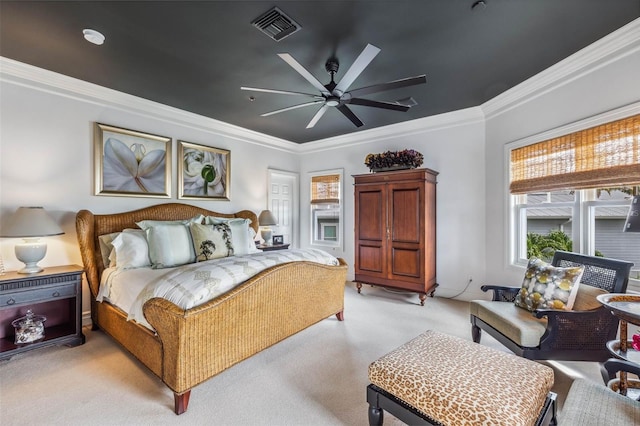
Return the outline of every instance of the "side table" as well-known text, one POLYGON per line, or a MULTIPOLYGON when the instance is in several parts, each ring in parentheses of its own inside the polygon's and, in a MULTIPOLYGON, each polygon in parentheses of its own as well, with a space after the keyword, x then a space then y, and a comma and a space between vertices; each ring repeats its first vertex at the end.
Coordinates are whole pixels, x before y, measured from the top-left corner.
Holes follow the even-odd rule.
POLYGON ((290 244, 286 243, 287 244, 276 244, 270 245, 262 244, 255 246, 259 249, 265 251, 284 250, 289 248, 290 244))
POLYGON ((76 346, 85 343, 85 337, 82 333, 82 279, 83 269, 77 265, 64 266, 45 268, 43 272, 32 274, 23 274, 15 272, 9 272, 4 275, 0 276, 0 360, 7 359, 19 353, 47 346, 60 345, 76 346), (44 324, 45 330, 43 339, 36 342, 15 345, 15 330, 11 321, 26 315, 28 309, 37 315, 43 315, 47 318, 44 324))
MULTIPOLYGON (((607 347, 612 354, 617 358, 623 359, 640 365, 640 352, 633 348, 632 341, 628 340, 628 323, 636 325, 640 325, 640 295, 636 295, 623 293, 602 294, 596 297, 598 301, 620 319, 620 325, 619 340, 614 340, 607 343, 607 347)), ((629 388, 640 388, 640 382, 636 381, 630 381, 627 376, 627 372, 621 370, 618 385, 618 389, 621 394, 626 395, 629 388)))

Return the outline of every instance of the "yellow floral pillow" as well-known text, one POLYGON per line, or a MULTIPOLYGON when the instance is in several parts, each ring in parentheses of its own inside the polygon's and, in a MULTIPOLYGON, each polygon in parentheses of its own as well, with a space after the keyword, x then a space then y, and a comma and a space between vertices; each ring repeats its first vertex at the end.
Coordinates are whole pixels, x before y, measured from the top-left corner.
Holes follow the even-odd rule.
POLYGON ((516 296, 515 303, 518 306, 531 311, 538 309, 553 309, 568 310, 572 309, 576 296, 582 274, 584 270, 584 266, 572 267, 555 267, 537 258, 531 258, 528 263, 521 289, 516 296))

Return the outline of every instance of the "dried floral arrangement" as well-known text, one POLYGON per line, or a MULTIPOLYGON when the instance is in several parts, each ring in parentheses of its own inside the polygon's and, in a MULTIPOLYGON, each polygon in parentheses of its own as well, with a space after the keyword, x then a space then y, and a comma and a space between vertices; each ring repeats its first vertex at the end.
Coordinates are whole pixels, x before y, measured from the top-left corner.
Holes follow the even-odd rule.
POLYGON ((421 166, 424 158, 421 153, 412 149, 406 149, 401 151, 388 151, 378 154, 369 154, 366 156, 364 164, 372 171, 384 169, 416 168, 421 166))

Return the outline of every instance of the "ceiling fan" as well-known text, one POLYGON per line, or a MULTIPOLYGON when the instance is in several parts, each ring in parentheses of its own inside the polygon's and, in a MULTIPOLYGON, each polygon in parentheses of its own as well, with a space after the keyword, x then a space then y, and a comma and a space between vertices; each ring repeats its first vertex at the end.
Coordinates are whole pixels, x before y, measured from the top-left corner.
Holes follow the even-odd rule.
POLYGON ((334 76, 340 66, 336 58, 330 58, 324 67, 331 76, 331 82, 324 85, 287 53, 277 54, 321 93, 317 94, 241 86, 242 90, 280 94, 313 98, 311 101, 261 114, 264 117, 299 108, 315 105, 322 105, 316 113, 306 127, 312 129, 329 108, 334 107, 344 115, 357 127, 361 127, 363 123, 348 106, 348 104, 372 107, 398 111, 408 111, 411 106, 395 102, 384 102, 360 98, 359 96, 405 87, 421 84, 426 84, 426 75, 421 75, 360 88, 348 90, 350 86, 381 50, 373 45, 368 44, 338 83, 334 83, 334 76))

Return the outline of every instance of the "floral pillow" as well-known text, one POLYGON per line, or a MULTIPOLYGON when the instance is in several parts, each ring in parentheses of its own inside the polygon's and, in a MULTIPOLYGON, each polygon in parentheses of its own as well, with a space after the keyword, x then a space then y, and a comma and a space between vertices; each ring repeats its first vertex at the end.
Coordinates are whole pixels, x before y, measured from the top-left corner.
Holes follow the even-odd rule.
POLYGON ((224 224, 204 225, 196 223, 191 223, 189 227, 191 234, 196 255, 196 261, 202 261, 230 256, 234 255, 234 251, 231 238, 231 231, 228 225, 224 224))
POLYGON ((205 219, 205 224, 219 224, 223 223, 228 225, 231 231, 231 235, 233 247, 233 255, 239 256, 254 253, 261 252, 261 250, 257 249, 251 233, 252 228, 250 227, 251 221, 250 219, 236 218, 226 218, 207 216, 205 219))
POLYGON ((548 309, 571 310, 573 306, 579 286, 580 280, 584 270, 584 266, 572 267, 556 267, 536 258, 529 259, 529 261, 521 288, 516 297, 515 301, 515 305, 531 311, 538 309, 548 309))

